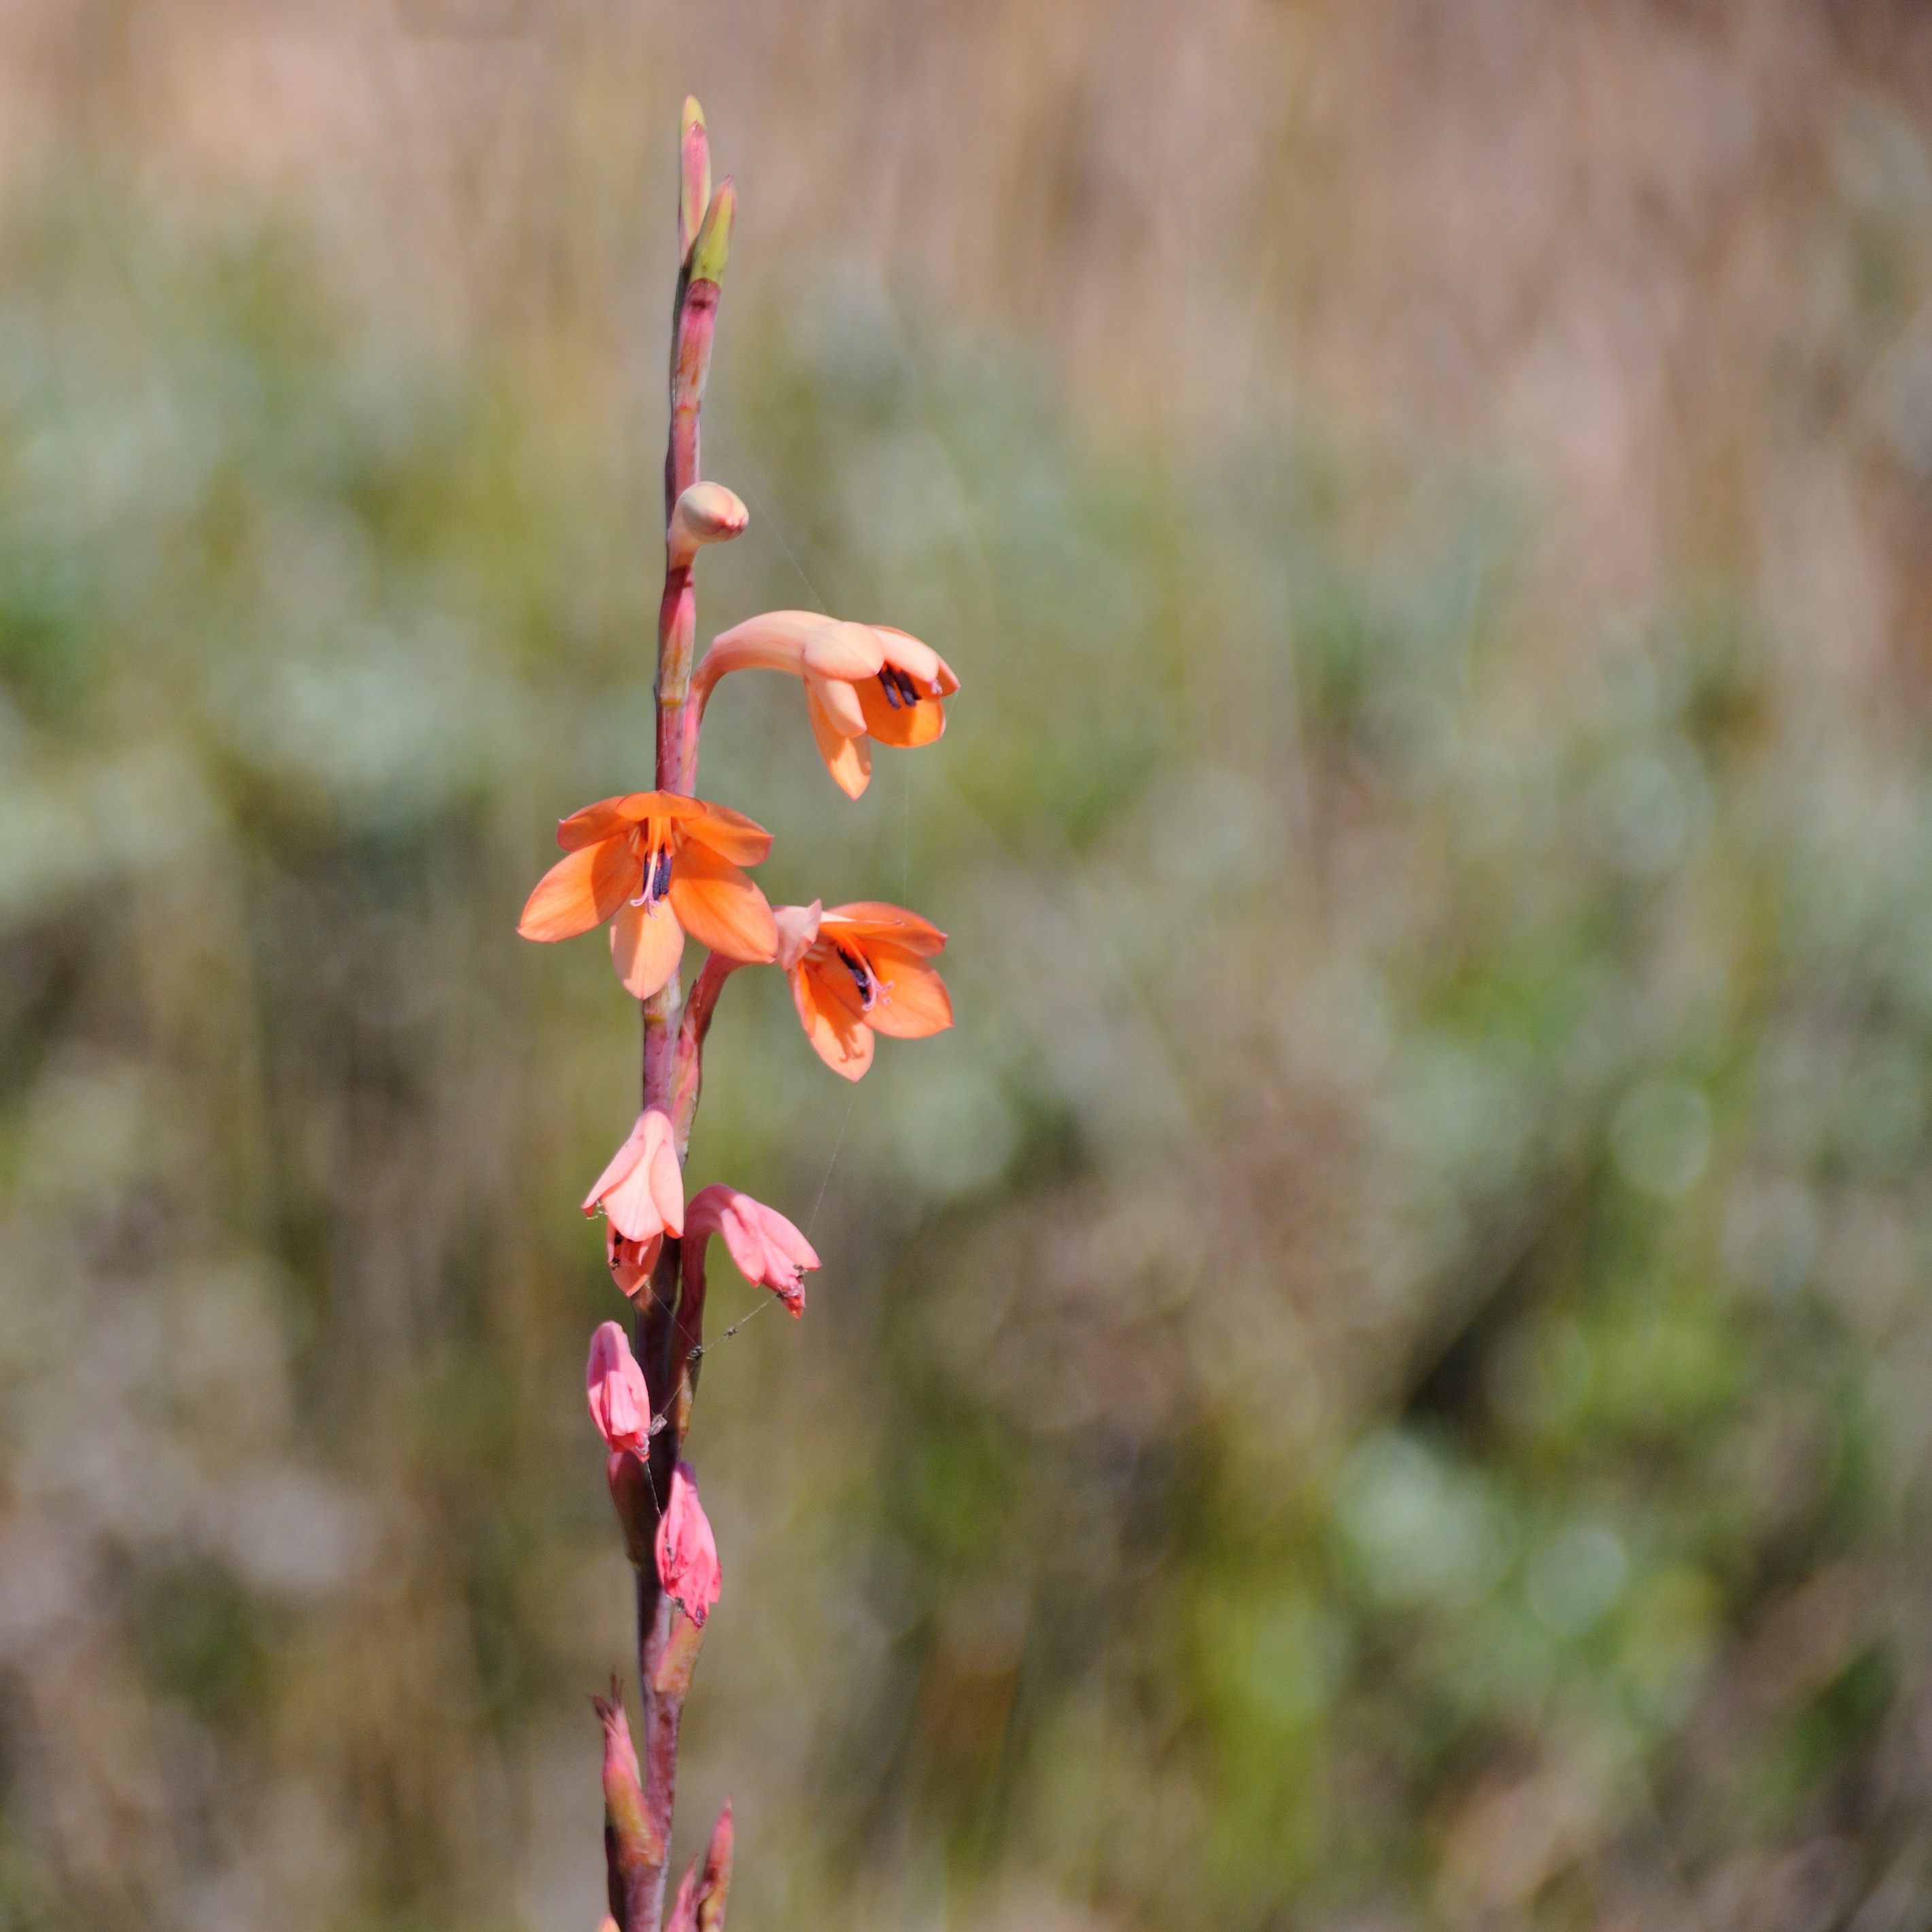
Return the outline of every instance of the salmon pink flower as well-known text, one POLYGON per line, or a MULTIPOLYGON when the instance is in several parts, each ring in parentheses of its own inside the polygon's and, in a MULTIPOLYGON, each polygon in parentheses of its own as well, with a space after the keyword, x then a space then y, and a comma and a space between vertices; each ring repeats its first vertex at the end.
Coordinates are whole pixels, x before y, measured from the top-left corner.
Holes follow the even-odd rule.
POLYGON ((892 627, 841 622, 811 612, 783 610, 752 619, 715 638, 694 676, 693 689, 700 709, 719 678, 733 669, 772 668, 799 676, 804 682, 808 716, 818 747, 835 782, 854 799, 865 791, 871 775, 870 740, 907 748, 928 744, 942 734, 946 718, 942 700, 958 689, 958 680, 938 654, 920 640, 892 627))
POLYGON ((620 978, 635 998, 646 999, 667 983, 676 968, 686 934, 712 950, 747 962, 770 961, 776 942, 770 904, 740 867, 761 862, 770 850, 770 835, 737 812, 672 793, 653 791, 608 798, 562 820, 556 838, 567 854, 540 880, 524 908, 518 931, 532 940, 553 941, 576 936, 610 920, 613 960, 620 978))
POLYGON ((593 1335, 586 1366, 586 1394, 592 1419, 610 1450, 642 1457, 647 1454, 651 1422, 650 1400, 643 1372, 632 1354, 623 1329, 614 1321, 602 1323, 593 1335))
POLYGON ((860 1078, 872 1064, 875 1034, 902 1038, 923 1037, 946 1029, 953 1023, 950 998, 937 970, 927 962, 945 947, 945 935, 915 914, 880 902, 856 902, 822 912, 817 902, 808 908, 781 908, 775 915, 780 934, 776 958, 790 979, 796 1011, 814 1049, 829 1066, 851 1081, 860 1078))
POLYGON ((687 1210, 684 1252, 686 1267, 701 1266, 704 1246, 713 1233, 722 1235, 734 1264, 747 1280, 776 1294, 794 1318, 802 1316, 806 1305, 802 1275, 820 1267, 819 1258, 801 1232, 784 1216, 740 1190, 715 1183, 694 1196, 687 1210))
POLYGON ((694 1624, 703 1627, 721 1592, 722 1576, 712 1532, 700 1502, 694 1475, 688 1464, 680 1461, 673 1475, 668 1503, 656 1538, 656 1555, 660 1582, 666 1594, 678 1602, 694 1624))
POLYGON ((601 1207, 619 1235, 642 1249, 663 1232, 680 1234, 683 1224, 682 1182, 669 1116, 661 1108, 651 1108, 640 1114, 631 1131, 583 1202, 583 1212, 589 1217, 601 1207))

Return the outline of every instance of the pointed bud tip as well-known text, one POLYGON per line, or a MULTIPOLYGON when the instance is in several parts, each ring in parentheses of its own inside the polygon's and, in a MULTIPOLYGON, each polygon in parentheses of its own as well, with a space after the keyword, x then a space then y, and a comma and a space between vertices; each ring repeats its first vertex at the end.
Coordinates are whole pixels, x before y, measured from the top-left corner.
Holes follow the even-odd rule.
POLYGON ((680 135, 688 134, 694 126, 702 128, 705 126, 705 118, 701 105, 694 94, 687 94, 683 102, 680 117, 680 135))
POLYGON ((720 282, 728 260, 735 213, 736 196, 733 181, 728 176, 711 199, 692 248, 691 260, 691 280, 720 282))

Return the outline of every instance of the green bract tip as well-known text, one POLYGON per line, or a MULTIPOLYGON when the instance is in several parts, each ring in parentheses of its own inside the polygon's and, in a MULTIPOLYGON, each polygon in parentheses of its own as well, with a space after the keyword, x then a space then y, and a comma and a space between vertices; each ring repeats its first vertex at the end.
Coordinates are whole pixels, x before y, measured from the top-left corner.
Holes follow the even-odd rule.
POLYGON ((735 192, 732 180, 728 177, 710 203, 700 228, 690 257, 692 280, 720 282, 728 260, 735 209, 735 192))

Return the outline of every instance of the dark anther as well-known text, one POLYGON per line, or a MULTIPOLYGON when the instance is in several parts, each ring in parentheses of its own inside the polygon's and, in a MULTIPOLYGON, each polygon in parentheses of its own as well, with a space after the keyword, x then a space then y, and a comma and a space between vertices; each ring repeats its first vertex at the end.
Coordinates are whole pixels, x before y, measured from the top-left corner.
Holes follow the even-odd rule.
POLYGON ((888 706, 893 709, 901 708, 903 701, 896 684, 896 673, 889 666, 878 674, 888 706))
POLYGON ((860 998, 862 1008, 870 1008, 877 994, 873 978, 862 958, 855 952, 840 946, 836 949, 838 956, 854 980, 860 998))

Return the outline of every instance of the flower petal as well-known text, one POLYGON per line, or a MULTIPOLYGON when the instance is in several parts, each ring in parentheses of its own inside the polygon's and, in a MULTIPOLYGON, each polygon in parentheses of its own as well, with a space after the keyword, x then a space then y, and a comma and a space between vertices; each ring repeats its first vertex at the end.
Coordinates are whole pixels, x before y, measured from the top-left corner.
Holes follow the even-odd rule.
POLYGON ((622 1179, 604 1194, 602 1204, 610 1222, 626 1240, 644 1244, 664 1232, 665 1224, 653 1194, 650 1163, 640 1160, 622 1179))
POLYGON ((778 936, 776 962, 788 973, 796 968, 818 934, 822 910, 821 902, 815 899, 809 907, 786 906, 774 908, 773 916, 778 936))
POLYGON ((790 1268, 814 1270, 820 1266, 819 1257, 801 1231, 786 1216, 764 1203, 754 1203, 761 1220, 767 1244, 790 1268))
POLYGON ((922 696, 910 704, 901 699, 896 704, 888 698, 880 680, 878 676, 852 686, 868 733, 880 742, 902 748, 914 748, 933 742, 943 734, 945 725, 944 707, 938 697, 922 696))
POLYGON ((674 794, 654 791, 627 794, 604 800, 575 812, 560 823, 556 842, 566 850, 574 850, 628 830, 650 818, 667 819, 689 817, 697 802, 674 794))
POLYGON ((678 966, 684 941, 684 932, 669 903, 662 901, 649 909, 626 903, 612 921, 610 940, 614 967, 627 990, 640 1000, 649 998, 666 984, 678 966))
POLYGON ((872 1063, 874 1040, 870 1028, 839 1006, 821 1004, 805 968, 790 974, 796 1008, 810 1042, 824 1063, 848 1080, 860 1079, 872 1063))
POLYGON ((806 636, 802 658, 806 670, 821 678, 850 681, 875 675, 885 660, 884 640, 874 627, 848 622, 827 622, 806 636))
POLYGON ((828 938, 848 934, 866 944, 879 938, 921 956, 934 956, 945 949, 946 935, 922 917, 906 909, 885 902, 858 902, 835 907, 823 913, 820 925, 828 938))
MULTIPOLYGON (((831 728, 847 738, 863 736, 868 729, 865 714, 856 693, 859 687, 848 681, 807 675, 805 681, 808 695, 818 704, 831 728)), ((861 682, 876 685, 876 677, 861 682)))
POLYGON ((627 1299, 634 1300, 650 1282, 662 1246, 662 1234, 642 1242, 632 1241, 622 1236, 614 1225, 607 1224, 607 1264, 616 1285, 627 1299))
POLYGON ((768 1264, 763 1228, 750 1210, 755 1204, 747 1198, 739 1195, 727 1203, 718 1216, 717 1231, 724 1240, 735 1267, 747 1281, 756 1285, 762 1282, 768 1264))
POLYGON ((560 940, 590 931, 609 917, 622 904, 636 880, 638 864, 622 838, 615 838, 570 851, 548 871, 530 896, 520 918, 518 930, 526 938, 546 942, 560 940))
POLYGON ((684 841, 698 842, 737 866, 759 864, 769 854, 772 835, 745 814, 721 806, 692 800, 699 808, 695 814, 687 818, 681 828, 684 841))
POLYGON ((953 1017, 949 994, 937 971, 913 952, 896 946, 876 941, 867 948, 868 958, 880 986, 881 995, 866 1016, 868 1024, 880 1034, 904 1039, 925 1037, 952 1026, 953 1017))
POLYGON ((806 692, 808 716, 820 754, 835 782, 849 797, 856 800, 866 790, 871 775, 871 748, 862 736, 847 736, 839 731, 808 683, 806 692))
POLYGON ((582 1202, 582 1211, 587 1217, 595 1214, 603 1196, 625 1178, 632 1171, 642 1156, 647 1115, 641 1112, 623 1142, 620 1144, 582 1202))
POLYGON ((922 640, 893 626, 875 626, 884 646, 884 662, 907 673, 920 688, 922 694, 947 694, 958 688, 957 682, 937 652, 922 640))
POLYGON ((776 956, 778 935, 771 910, 762 892, 738 867, 706 846, 692 842, 681 845, 674 858, 669 890, 670 904, 686 932, 706 947, 733 959, 767 962, 776 956))
POLYGON ((670 1118, 662 1108, 652 1108, 646 1113, 644 1150, 642 1166, 647 1174, 652 1199, 665 1230, 674 1237, 682 1234, 685 1218, 682 1172, 676 1151, 674 1132, 670 1118))
POLYGON ((802 969, 812 984, 814 994, 820 1008, 834 1007, 862 1021, 866 1016, 863 992, 848 962, 829 945, 820 945, 808 955, 802 969))

